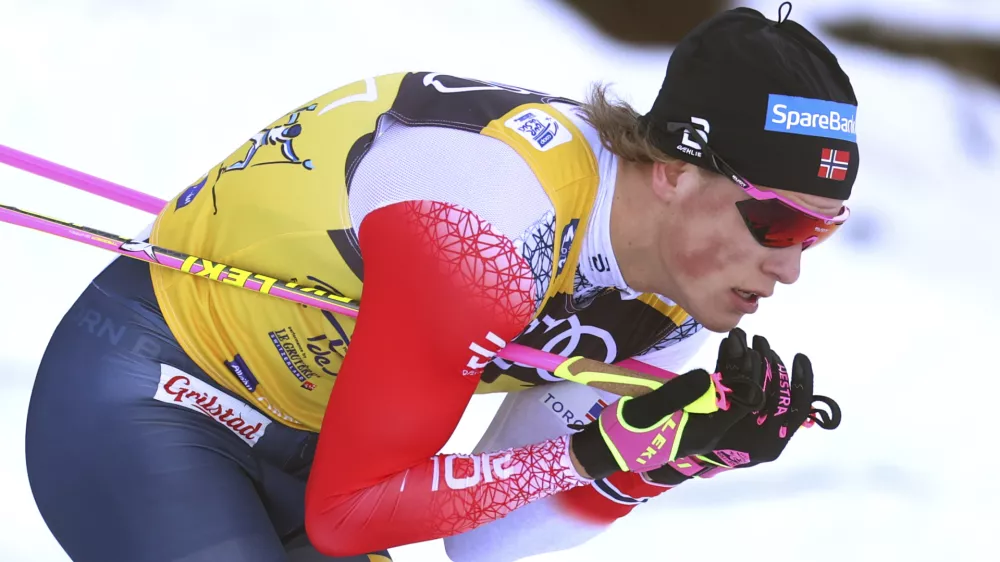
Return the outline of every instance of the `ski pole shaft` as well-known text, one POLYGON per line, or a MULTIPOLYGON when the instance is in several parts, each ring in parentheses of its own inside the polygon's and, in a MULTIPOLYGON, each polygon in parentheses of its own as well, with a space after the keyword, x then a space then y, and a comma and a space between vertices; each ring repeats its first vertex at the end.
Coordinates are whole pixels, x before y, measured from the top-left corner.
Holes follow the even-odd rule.
MULTIPOLYGON (((0 221, 29 228, 73 240, 139 260, 225 284, 356 318, 361 306, 357 301, 319 289, 279 279, 143 242, 129 239, 110 233, 44 216, 10 206, 0 204, 0 221)), ((641 380, 634 384, 622 382, 622 369, 594 361, 587 362, 593 370, 619 374, 618 382, 608 383, 597 381, 588 385, 620 395, 640 396, 676 374, 636 361, 625 360, 625 364, 633 368, 624 375, 641 380), (643 384, 642 381, 656 381, 655 385, 643 384)), ((496 354, 505 360, 555 373, 560 365, 567 361, 565 357, 514 343, 509 343, 496 354)))
POLYGON ((47 217, 10 206, 0 204, 0 221, 30 228, 114 252, 129 257, 249 290, 271 295, 298 303, 317 307, 334 312, 356 317, 359 305, 350 299, 321 290, 302 286, 296 283, 283 281, 223 264, 138 241, 131 240, 117 235, 47 217))
POLYGON ((155 215, 166 206, 166 202, 151 195, 93 176, 0 144, 0 162, 22 170, 87 192, 155 215))

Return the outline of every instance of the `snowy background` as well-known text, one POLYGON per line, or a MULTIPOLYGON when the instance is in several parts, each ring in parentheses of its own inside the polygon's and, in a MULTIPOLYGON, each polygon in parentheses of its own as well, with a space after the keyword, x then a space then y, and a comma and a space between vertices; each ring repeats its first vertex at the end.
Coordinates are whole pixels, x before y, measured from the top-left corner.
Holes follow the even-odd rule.
MULTIPOLYGON (((826 38, 852 78, 858 95, 862 170, 851 201, 854 216, 841 235, 806 258, 800 283, 780 289, 743 327, 766 335, 788 362, 795 350, 809 353, 817 370, 817 391, 837 398, 846 417, 837 432, 804 431, 778 462, 710 481, 687 484, 638 511, 583 549, 530 559, 588 561, 724 556, 730 559, 772 561, 917 560, 991 560, 1000 498, 992 400, 999 394, 994 319, 1000 312, 1000 258, 993 221, 1000 206, 1000 91, 925 60, 898 57, 826 38), (726 539, 723 545, 704 536, 710 528, 726 539), (780 538, 761 542, 774 529, 784 529, 780 538)), ((403 70, 438 70, 580 97, 592 80, 607 80, 643 112, 653 102, 670 50, 625 48, 600 36, 560 3, 527 0, 269 1, 0 0, 0 143, 169 199, 268 122, 310 98, 358 78, 403 70), (487 30, 504 34, 503 48, 487 30)), ((52 329, 90 279, 111 260, 111 253, 0 223, 0 410, 4 452, 0 457, 0 560, 42 562, 67 560, 36 512, 23 466, 24 419, 34 372, 52 329)), ((817 21, 863 16, 937 34, 975 35, 1000 41, 1000 1, 800 0, 791 15, 811 29, 817 21)), ((0 165, 0 202, 130 236, 144 229, 151 217, 0 165)), ((451 453, 471 450, 499 402, 496 397, 477 397, 448 449, 451 453)), ((399 562, 445 559, 441 540, 393 550, 399 562)), ((780 1, 745 1, 774 19, 780 1)), ((712 364, 714 341, 696 362, 712 364)))

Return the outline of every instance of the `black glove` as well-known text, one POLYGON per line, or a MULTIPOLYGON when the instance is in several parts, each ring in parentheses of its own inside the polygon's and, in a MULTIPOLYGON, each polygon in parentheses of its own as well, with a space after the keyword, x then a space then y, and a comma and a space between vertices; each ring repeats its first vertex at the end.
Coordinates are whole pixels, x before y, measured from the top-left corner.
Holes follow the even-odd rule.
POLYGON ((708 478, 732 468, 744 468, 776 460, 799 428, 817 423, 824 429, 835 429, 840 423, 841 413, 838 405, 831 399, 813 394, 813 371, 809 359, 801 353, 794 357, 791 381, 780 357, 771 349, 766 339, 760 336, 754 336, 752 350, 747 347, 745 332, 735 328, 720 345, 717 369, 733 371, 750 370, 746 377, 755 377, 762 370, 766 400, 764 407, 735 423, 718 441, 712 452, 676 460, 646 474, 654 482, 670 485, 676 485, 692 477, 708 478), (830 407, 832 415, 811 406, 814 401, 824 402, 830 407))
POLYGON ((764 407, 763 378, 759 357, 747 355, 739 365, 725 365, 713 376, 700 368, 668 381, 655 390, 639 397, 624 397, 603 409, 597 421, 589 424, 572 436, 572 445, 575 456, 588 475, 594 478, 603 478, 618 470, 646 472, 675 459, 697 454, 708 454, 717 448, 717 442, 733 425, 753 411, 764 407))

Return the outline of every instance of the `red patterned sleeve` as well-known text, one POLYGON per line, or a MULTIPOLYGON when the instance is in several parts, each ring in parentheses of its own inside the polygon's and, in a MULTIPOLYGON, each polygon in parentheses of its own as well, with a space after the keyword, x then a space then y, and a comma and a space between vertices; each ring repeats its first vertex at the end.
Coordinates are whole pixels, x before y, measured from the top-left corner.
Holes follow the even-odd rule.
POLYGON ((358 231, 364 263, 363 305, 350 347, 327 408, 306 496, 306 521, 308 536, 319 551, 332 556, 353 555, 457 534, 500 517, 531 501, 584 484, 569 462, 568 436, 520 448, 477 455, 437 455, 455 428, 476 387, 484 365, 501 344, 521 332, 534 313, 534 277, 512 243, 467 209, 444 203, 415 201, 391 205, 369 213, 358 231))

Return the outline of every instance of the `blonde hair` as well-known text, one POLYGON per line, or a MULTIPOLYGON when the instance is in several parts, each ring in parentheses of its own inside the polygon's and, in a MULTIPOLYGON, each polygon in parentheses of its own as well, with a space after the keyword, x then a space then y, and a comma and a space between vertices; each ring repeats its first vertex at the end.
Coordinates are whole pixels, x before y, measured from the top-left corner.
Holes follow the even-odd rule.
POLYGON ((639 120, 640 114, 626 101, 619 99, 611 100, 608 96, 608 85, 601 83, 595 83, 581 108, 585 120, 596 129, 603 145, 620 158, 627 161, 649 163, 655 162, 672 163, 678 160, 668 155, 656 147, 651 140, 646 129, 639 120))

